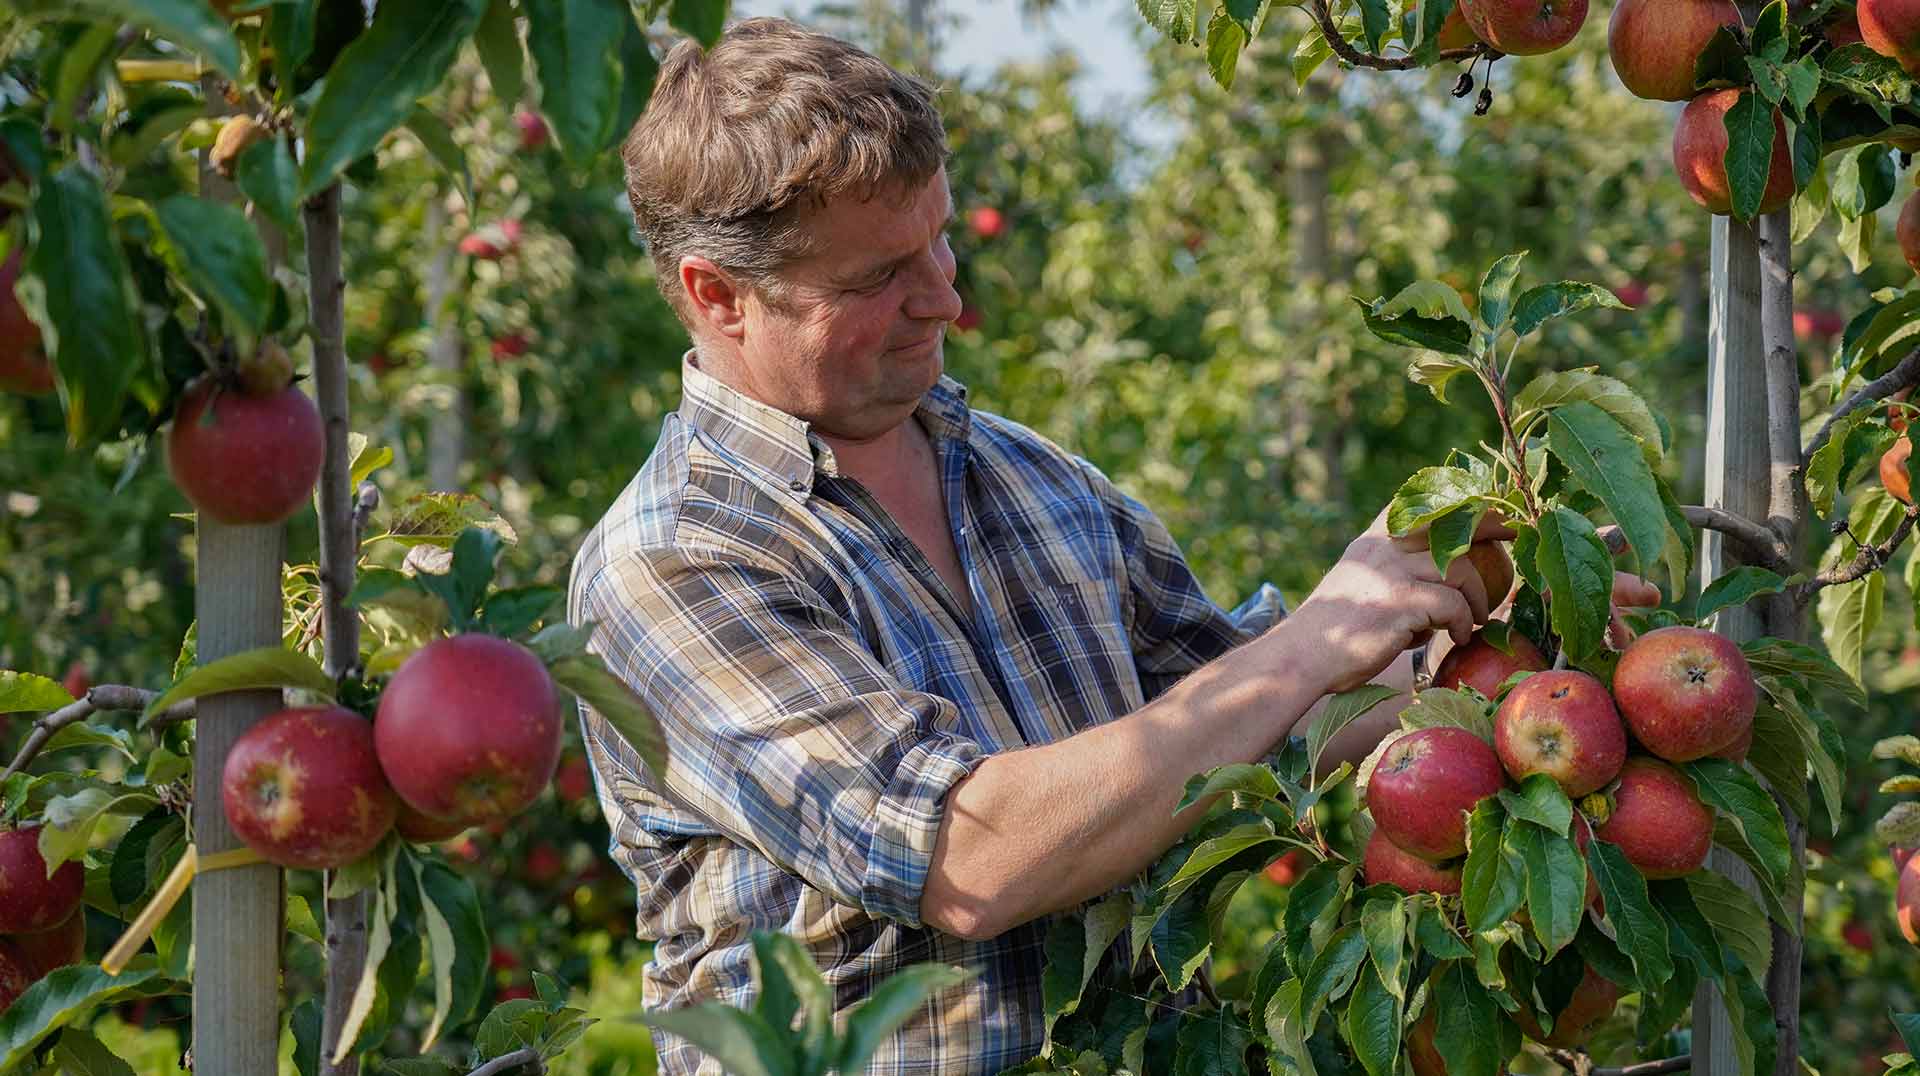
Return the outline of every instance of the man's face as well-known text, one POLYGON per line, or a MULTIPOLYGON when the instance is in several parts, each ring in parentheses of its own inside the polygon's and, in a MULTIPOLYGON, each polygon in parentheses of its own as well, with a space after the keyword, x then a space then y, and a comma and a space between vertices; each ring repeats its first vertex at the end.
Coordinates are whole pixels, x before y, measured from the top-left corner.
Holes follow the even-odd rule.
POLYGON ((782 270, 790 292, 777 306, 752 293, 747 299, 739 352, 746 393, 811 423, 824 435, 853 440, 877 437, 904 422, 943 372, 943 331, 960 313, 961 301, 953 286, 957 265, 946 235, 954 210, 943 168, 906 199, 897 190, 863 203, 844 197, 812 211, 802 220, 814 253, 782 270))

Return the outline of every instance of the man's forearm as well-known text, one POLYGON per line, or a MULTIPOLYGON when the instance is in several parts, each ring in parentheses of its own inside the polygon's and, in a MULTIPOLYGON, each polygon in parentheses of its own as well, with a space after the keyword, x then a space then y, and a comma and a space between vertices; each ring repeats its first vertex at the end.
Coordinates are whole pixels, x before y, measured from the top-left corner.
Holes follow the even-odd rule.
POLYGON ((991 757, 949 793, 922 903, 923 919, 934 927, 967 937, 990 937, 1033 918, 1077 904, 1119 886, 1153 862, 1205 813, 1205 802, 1173 814, 1190 776, 1218 765, 1257 761, 1288 735, 1325 689, 1314 671, 1311 640, 1292 638, 1285 622, 1266 635, 1204 667, 1137 712, 1059 742, 991 757))

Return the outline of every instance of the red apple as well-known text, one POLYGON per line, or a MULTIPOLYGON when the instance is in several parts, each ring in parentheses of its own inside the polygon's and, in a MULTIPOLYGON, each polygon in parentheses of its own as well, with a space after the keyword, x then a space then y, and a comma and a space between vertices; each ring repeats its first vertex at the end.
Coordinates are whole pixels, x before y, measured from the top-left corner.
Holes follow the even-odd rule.
POLYGON ((1704 757, 1737 741, 1751 725, 1759 696, 1752 671, 1738 645, 1713 631, 1676 625, 1652 631, 1636 639, 1622 655, 1613 675, 1613 691, 1620 711, 1634 737, 1651 753, 1674 763, 1704 757))
POLYGON ((48 930, 58 926, 78 910, 82 896, 84 877, 82 865, 73 859, 63 863, 49 875, 47 864, 37 847, 42 826, 33 825, 0 832, 0 934, 17 934, 48 930))
POLYGON ((1739 10, 1731 0, 1618 0, 1609 22, 1608 45, 1613 67, 1627 90, 1641 98, 1676 102, 1694 97, 1695 65, 1718 29, 1724 26, 1739 31, 1743 26, 1739 10))
POLYGON ((561 747, 560 702, 551 678, 537 656, 515 642, 484 634, 462 634, 428 644, 406 660, 390 680, 381 697, 374 730, 380 761, 400 798, 429 817, 472 824, 498 822, 517 814, 535 799, 554 774, 561 747))
POLYGON ((1473 31, 1468 25, 1460 9, 1457 5, 1444 19, 1437 36, 1437 47, 1443 51, 1464 48, 1480 43, 1480 39, 1474 35, 1473 31))
MULTIPOLYGON (((1731 189, 1724 162, 1729 142, 1724 125, 1724 117, 1747 89, 1724 89, 1706 92, 1692 99, 1683 111, 1675 130, 1672 148, 1673 165, 1682 184, 1693 199, 1714 214, 1731 214, 1731 189)), ((1758 211, 1763 215, 1784 208, 1795 195, 1791 152, 1783 120, 1776 108, 1774 115, 1775 138, 1768 179, 1758 211)))
POLYGON ((76 700, 83 698, 90 689, 91 682, 87 667, 82 661, 77 659, 71 662, 63 677, 62 684, 63 689, 76 700))
POLYGON ((1621 770, 1613 812, 1595 835, 1618 846, 1627 859, 1648 879, 1676 878, 1692 872, 1704 863, 1712 843, 1714 813, 1702 802, 1689 778, 1669 764, 1643 755, 1629 758, 1621 770))
POLYGON ((1825 35, 1834 48, 1838 48, 1853 44, 1863 43, 1864 39, 1856 15, 1850 12, 1836 14, 1826 25, 1824 29, 1825 35))
POLYGON ((1637 280, 1630 280, 1618 287, 1612 289, 1616 297, 1626 306, 1636 308, 1642 306, 1650 297, 1650 288, 1645 282, 1637 280))
POLYGON ((1552 1033, 1544 1033, 1529 1006, 1523 1005, 1514 1016, 1524 1034, 1530 1039, 1552 1048, 1569 1049, 1587 1041, 1600 1024, 1613 1014, 1621 993, 1619 987, 1587 965, 1583 977, 1565 1006, 1555 1017, 1552 1033))
POLYGON ((1920 272, 1920 192, 1909 196, 1903 206, 1896 223, 1896 238, 1904 259, 1915 272, 1920 272))
POLYGON ((525 355, 530 347, 530 342, 525 334, 518 332, 511 332, 492 341, 490 349, 494 361, 502 362, 525 355))
POLYGON ((1910 856, 1902 867, 1898 880, 1896 896, 1896 919, 1902 934, 1910 944, 1920 945, 1920 856, 1910 856))
POLYGON ((190 386, 179 401, 167 439, 167 460, 170 476, 197 511, 228 525, 269 524, 286 519, 308 501, 320 471, 324 450, 324 427, 313 401, 292 385, 268 396, 252 397, 222 386, 215 378, 204 378, 190 386))
POLYGON ((1452 727, 1435 727, 1416 730, 1396 740, 1386 749, 1371 777, 1366 795, 1378 830, 1400 848, 1436 863, 1466 852, 1466 816, 1480 800, 1497 793, 1505 784, 1505 774, 1494 750, 1468 730, 1452 727))
POLYGON ((513 121, 519 132, 520 150, 529 152, 536 151, 545 146, 549 139, 549 130, 543 118, 537 112, 524 109, 516 111, 513 121))
MULTIPOLYGON (((1903 870, 1906 864, 1913 856, 1916 849, 1905 846, 1889 846, 1889 854, 1895 868, 1896 872, 1903 870)), ((1829 851, 1822 854, 1831 854, 1829 851)))
POLYGON ((1495 749, 1505 769, 1517 782, 1534 773, 1550 774, 1571 799, 1602 789, 1619 771, 1627 753, 1626 730, 1604 684, 1589 674, 1574 670, 1534 672, 1513 689, 1500 706, 1495 716, 1495 749))
POLYGON ((968 215, 968 224, 973 233, 980 238, 989 240, 997 238, 1004 232, 1006 224, 1004 214, 997 208, 990 206, 981 206, 971 210, 968 215))
POLYGON ((1534 644, 1519 632, 1510 630, 1507 638, 1511 653, 1500 650, 1479 631, 1466 644, 1452 648, 1442 660, 1433 678, 1433 686, 1457 690, 1468 686, 1490 699, 1495 697, 1501 684, 1517 672, 1546 670, 1550 665, 1534 644))
POLYGON ((358 860, 373 850, 395 823, 398 803, 377 758, 370 722, 338 705, 289 709, 266 717, 242 733, 230 750, 223 769, 222 796, 229 822, 237 836, 269 862, 292 868, 333 869, 358 860))
POLYGON ((52 391, 55 386, 52 369, 44 350, 39 328, 28 315, 14 293, 22 263, 22 249, 17 246, 0 266, 0 391, 26 395, 37 395, 52 391))
POLYGON ((1881 457, 1879 463, 1879 474, 1884 487, 1890 495, 1901 502, 1911 504, 1910 478, 1907 472, 1907 464, 1912 452, 1912 442, 1901 436, 1881 457))
POLYGON ((963 302, 962 309, 953 324, 955 328, 961 331, 971 331, 979 327, 981 318, 978 308, 963 302))
POLYGON ((449 840, 461 834, 469 827, 459 820, 447 821, 431 818, 415 810, 403 801, 398 801, 395 829, 403 839, 416 844, 431 844, 449 840))
POLYGON ((1754 727, 1750 722, 1740 736, 1727 745, 1710 753, 1709 757, 1719 758, 1740 763, 1747 758, 1754 740, 1754 727))
POLYGON ((1571 41, 1584 23, 1588 12, 1588 0, 1459 0, 1458 8, 1472 32, 1482 41, 1509 55, 1535 55, 1554 51, 1571 41))
POLYGON ((518 218, 505 218, 500 221, 498 226, 501 234, 505 239, 510 247, 517 247, 523 235, 524 229, 523 224, 518 218))
POLYGON ((523 872, 527 881, 537 886, 550 885, 564 873, 565 861, 558 849, 550 843, 542 842, 529 849, 523 864, 523 872))
POLYGON ((56 927, 43 931, 13 935, 5 939, 21 959, 21 964, 31 979, 36 980, 59 968, 80 962, 85 959, 86 933, 85 910, 81 907, 56 927))
POLYGON ((1920 73, 1920 0, 1859 0, 1856 9, 1857 24, 1863 42, 1874 51, 1894 59, 1910 74, 1920 73))
POLYGON ((29 988, 38 977, 30 973, 26 966, 26 959, 15 947, 4 940, 0 940, 0 1011, 7 1009, 29 988))
POLYGON ((1871 928, 1862 920, 1856 917, 1850 919, 1843 925, 1841 935, 1846 944, 1860 952, 1872 952, 1875 947, 1875 941, 1871 928))
MULTIPOLYGON (((1435 1041, 1437 1030, 1437 1006, 1430 998, 1420 1019, 1408 1033, 1406 1040, 1406 1057, 1411 1063, 1413 1076, 1450 1076, 1448 1064, 1438 1051, 1435 1041)), ((1499 1076, 1506 1076, 1508 1069, 1502 1065, 1499 1076)))
POLYGON ((1482 580, 1490 610, 1497 608, 1511 595, 1515 579, 1514 566, 1503 542, 1489 540, 1472 543, 1463 557, 1475 567, 1482 580))
POLYGON ((1288 886, 1294 883, 1302 872, 1309 866, 1305 853, 1301 849, 1293 848, 1267 866, 1263 872, 1267 879, 1281 886, 1288 886))
POLYGON ((458 244, 459 253, 481 260, 491 261, 500 259, 505 253, 505 247, 486 234, 476 232, 463 237, 458 244))
POLYGON ((1363 856, 1362 873, 1367 884, 1390 884, 1410 892, 1430 892, 1448 895, 1458 894, 1461 890, 1462 863, 1455 862, 1447 866, 1438 866, 1397 846, 1377 827, 1369 840, 1363 856))
POLYGON ((590 798, 594 793, 594 784, 590 766, 586 757, 578 753, 571 753, 564 756, 556 773, 554 782, 557 795, 565 802, 574 802, 590 798))

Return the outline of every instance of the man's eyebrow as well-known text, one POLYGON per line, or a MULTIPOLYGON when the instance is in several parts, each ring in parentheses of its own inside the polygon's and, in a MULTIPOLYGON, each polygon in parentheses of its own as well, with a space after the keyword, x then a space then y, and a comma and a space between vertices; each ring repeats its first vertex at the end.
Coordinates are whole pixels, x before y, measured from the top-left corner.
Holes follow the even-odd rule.
MULTIPOLYGON (((911 260, 914 254, 906 255, 872 263, 837 278, 841 283, 850 284, 865 281, 883 272, 897 267, 911 260)), ((950 230, 959 220, 957 205, 950 197, 948 203, 948 212, 942 224, 942 231, 950 230)))

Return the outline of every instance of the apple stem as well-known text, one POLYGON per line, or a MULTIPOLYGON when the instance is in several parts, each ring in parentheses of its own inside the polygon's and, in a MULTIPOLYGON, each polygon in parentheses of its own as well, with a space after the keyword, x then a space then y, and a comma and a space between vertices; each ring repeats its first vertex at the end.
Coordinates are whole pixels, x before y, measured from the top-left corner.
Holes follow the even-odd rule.
MULTIPOLYGON (((12 762, 0 775, 0 784, 29 765, 55 733, 98 712, 123 711, 144 711, 161 693, 123 685, 102 684, 92 687, 79 699, 47 714, 34 723, 32 730, 12 762)), ((195 715, 195 702, 188 700, 170 707, 154 718, 155 723, 192 719, 195 715)))
MULTIPOLYGON (((1331 10, 1329 0, 1313 0, 1309 11, 1331 51, 1343 61, 1351 66, 1383 71, 1400 71, 1429 66, 1414 54, 1397 57, 1391 57, 1360 51, 1345 39, 1331 10)), ((1441 61, 1473 60, 1482 57, 1496 58, 1504 54, 1483 43, 1477 42, 1472 45, 1456 49, 1441 50, 1437 55, 1441 61)))

